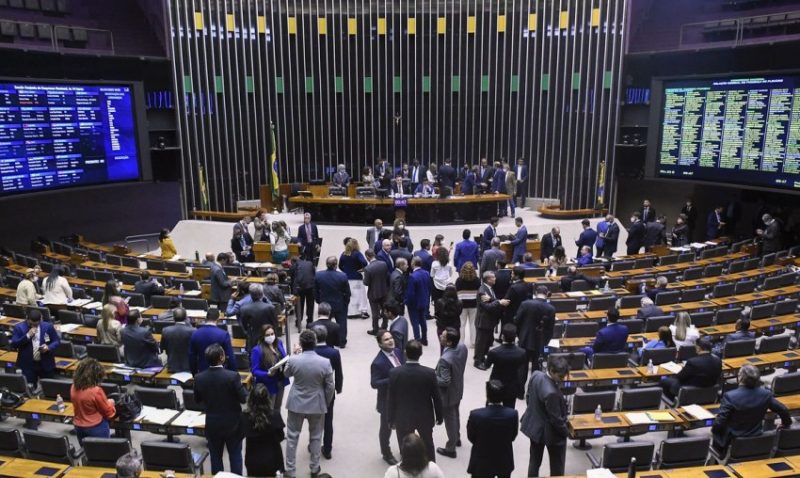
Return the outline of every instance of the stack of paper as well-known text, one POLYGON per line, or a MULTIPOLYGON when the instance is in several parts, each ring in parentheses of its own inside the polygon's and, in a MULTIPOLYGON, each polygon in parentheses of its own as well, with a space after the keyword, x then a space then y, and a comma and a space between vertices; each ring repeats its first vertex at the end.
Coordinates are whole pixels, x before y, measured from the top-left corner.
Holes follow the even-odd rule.
POLYGON ((173 420, 170 424, 175 426, 191 428, 196 427, 204 427, 205 423, 205 416, 202 412, 187 410, 185 410, 173 420))
POLYGON ((584 292, 578 291, 571 291, 566 293, 566 295, 569 297, 577 298, 578 297, 582 297, 584 294, 584 292))
POLYGON ((141 413, 137 419, 137 420, 162 425, 166 424, 180 413, 176 410, 168 409, 160 409, 148 406, 144 406, 141 413))
POLYGON ((700 420, 713 419, 714 415, 710 412, 701 406, 694 404, 683 407, 684 411, 695 418, 700 420))
POLYGON ((202 291, 198 290, 191 290, 189 291, 185 291, 183 295, 189 297, 197 297, 201 295, 202 293, 202 291))
POLYGON ((178 372, 180 373, 175 373, 170 376, 170 378, 178 381, 182 383, 186 383, 188 380, 192 379, 193 375, 189 372, 178 372))
POLYGON ((58 328, 59 332, 64 333, 69 333, 82 326, 79 324, 75 324, 71 323, 69 324, 62 324, 58 326, 58 328))
POLYGON ((664 363, 663 363, 659 365, 661 367, 669 371, 674 374, 678 373, 682 370, 683 366, 682 364, 676 363, 672 361, 664 363))
POLYGON ((551 339, 548 343, 548 347, 551 348, 557 349, 560 348, 560 340, 558 339, 551 339))
POLYGON ((675 419, 669 412, 663 411, 665 412, 647 412, 647 416, 653 421, 660 422, 668 422, 675 421, 675 419))
POLYGON ((207 312, 203 310, 187 309, 186 311, 186 315, 191 318, 198 318, 205 319, 207 315, 207 312))
POLYGON ((586 469, 586 478, 615 478, 616 475, 606 468, 599 468, 595 469, 586 469))
POLYGON ((653 421, 649 418, 647 413, 637 412, 625 413, 626 419, 633 425, 649 424, 653 421))
POLYGON ((92 302, 92 299, 75 299, 68 303, 69 306, 82 307, 92 302))

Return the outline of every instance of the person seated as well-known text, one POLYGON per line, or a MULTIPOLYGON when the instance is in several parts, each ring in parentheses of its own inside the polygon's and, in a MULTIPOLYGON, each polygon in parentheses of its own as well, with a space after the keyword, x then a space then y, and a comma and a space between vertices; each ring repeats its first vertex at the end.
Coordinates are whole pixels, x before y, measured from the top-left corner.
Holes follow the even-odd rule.
POLYGON ((668 279, 664 276, 658 276, 655 281, 655 286, 652 288, 647 288, 645 282, 642 283, 642 288, 644 293, 653 301, 655 301, 658 294, 662 292, 667 292, 668 279))
POLYGON ((780 416, 781 422, 780 428, 791 427, 792 419, 785 405, 776 399, 771 391, 762 387, 760 379, 760 372, 755 366, 748 364, 740 368, 738 376, 739 387, 724 394, 712 426, 712 446, 723 455, 733 438, 757 436, 762 433, 762 428, 766 413, 768 409, 780 416))
POLYGON ((675 343, 674 343, 670 329, 668 326, 662 326, 658 328, 658 337, 650 340, 646 342, 642 348, 642 350, 655 349, 662 349, 675 347, 675 343))
POLYGON ((332 177, 331 184, 334 186, 348 188, 350 181, 350 177, 347 172, 344 164, 339 164, 337 170, 332 177))
POLYGON ((597 332, 596 336, 592 345, 587 347, 583 347, 580 351, 586 354, 587 359, 596 353, 617 353, 626 351, 627 341, 629 333, 628 326, 618 323, 620 315, 618 309, 614 308, 608 310, 607 314, 608 324, 597 332))
POLYGON ((410 188, 405 182, 401 174, 395 176, 395 181, 393 181, 391 186, 393 195, 398 196, 402 196, 407 195, 411 193, 410 188))
POLYGON ((520 266, 526 269, 532 269, 539 268, 539 264, 535 262, 533 254, 527 251, 523 256, 523 261, 520 266))
POLYGON ((702 337, 696 341, 695 346, 697 355, 688 359, 682 369, 676 375, 662 378, 660 383, 664 393, 667 397, 674 400, 677 396, 681 387, 685 386, 704 387, 702 388, 712 387, 720 382, 722 371, 722 363, 719 357, 712 354, 713 342, 710 337, 702 337))
POLYGON ((145 303, 149 305, 151 302, 151 297, 154 295, 163 295, 164 291, 164 287, 153 277, 150 274, 146 269, 141 274, 141 280, 137 281, 134 286, 134 292, 141 294, 144 296, 145 303))
POLYGON ((117 460, 115 465, 116 469, 116 478, 139 478, 143 471, 143 461, 140 454, 135 451, 133 451, 120 456, 117 460))
POLYGON ((434 195, 435 191, 433 187, 427 179, 424 179, 421 184, 417 185, 416 189, 414 193, 416 197, 430 197, 434 195))
POLYGON ((642 320, 646 320, 647 318, 661 316, 665 315, 662 309, 654 304, 653 300, 648 297, 643 297, 640 302, 642 307, 637 311, 636 318, 642 320))
POLYGON ((670 329, 672 333, 673 340, 678 348, 685 346, 693 346, 700 336, 698 329, 693 324, 692 326, 690 315, 686 312, 679 312, 676 317, 674 324, 670 325, 670 329))
POLYGON ((592 250, 591 246, 583 246, 580 251, 579 257, 577 259, 576 263, 580 266, 585 266, 589 265, 593 263, 592 250))
POLYGON ((751 322, 748 318, 742 317, 735 323, 735 332, 726 336, 723 341, 720 341, 714 348, 713 353, 718 356, 722 356, 726 344, 730 342, 753 339, 755 338, 755 332, 749 330, 751 322))
POLYGON ((588 277, 578 271, 577 267, 574 265, 568 266, 567 274, 560 278, 560 287, 563 292, 571 292, 572 283, 577 280, 583 280, 587 282, 591 288, 596 288, 596 280, 588 277))
POLYGON ((162 364, 158 356, 159 352, 159 347, 149 327, 143 327, 142 324, 143 319, 138 310, 132 310, 129 315, 127 324, 123 329, 121 333, 121 338, 125 353, 125 362, 129 367, 142 368, 161 366, 162 364))

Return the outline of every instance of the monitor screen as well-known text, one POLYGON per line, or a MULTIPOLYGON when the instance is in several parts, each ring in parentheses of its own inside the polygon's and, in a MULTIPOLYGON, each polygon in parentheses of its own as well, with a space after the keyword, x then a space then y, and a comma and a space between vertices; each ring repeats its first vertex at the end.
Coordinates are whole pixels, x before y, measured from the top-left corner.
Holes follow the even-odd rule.
POLYGON ((655 175, 659 177, 687 179, 749 185, 800 191, 800 76, 754 76, 750 77, 679 80, 664 80, 655 106, 660 111, 659 138, 655 152, 655 175))
POLYGON ((136 180, 140 178, 140 169, 132 91, 131 85, 117 85, 0 81, 0 196, 67 187, 136 180))

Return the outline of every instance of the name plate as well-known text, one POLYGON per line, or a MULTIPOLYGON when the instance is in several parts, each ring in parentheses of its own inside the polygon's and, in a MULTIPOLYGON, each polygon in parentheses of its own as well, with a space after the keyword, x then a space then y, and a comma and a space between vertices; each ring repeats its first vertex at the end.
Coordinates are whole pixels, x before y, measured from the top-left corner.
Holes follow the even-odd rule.
POLYGON ((397 208, 404 208, 408 206, 408 198, 395 198, 394 201, 394 207, 397 208))

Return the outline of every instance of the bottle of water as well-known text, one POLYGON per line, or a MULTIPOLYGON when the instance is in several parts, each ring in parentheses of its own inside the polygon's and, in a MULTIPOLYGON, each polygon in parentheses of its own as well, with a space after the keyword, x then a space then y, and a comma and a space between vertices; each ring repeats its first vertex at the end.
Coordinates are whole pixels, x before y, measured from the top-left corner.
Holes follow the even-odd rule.
POLYGON ((185 291, 183 283, 181 283, 179 287, 179 298, 183 298, 181 297, 183 296, 185 291))
POLYGON ((61 395, 57 394, 56 400, 56 404, 58 412, 64 412, 66 407, 63 399, 61 395))
POLYGON ((598 404, 595 410, 594 415, 595 421, 601 421, 602 419, 602 409, 600 404, 598 404))
POLYGON ((648 374, 654 374, 655 372, 655 366, 653 363, 652 359, 648 360, 647 369, 648 374))
POLYGON ((604 285, 603 290, 605 292, 609 292, 611 289, 609 285, 609 281, 607 279, 604 285))

